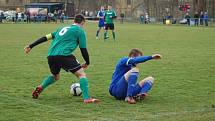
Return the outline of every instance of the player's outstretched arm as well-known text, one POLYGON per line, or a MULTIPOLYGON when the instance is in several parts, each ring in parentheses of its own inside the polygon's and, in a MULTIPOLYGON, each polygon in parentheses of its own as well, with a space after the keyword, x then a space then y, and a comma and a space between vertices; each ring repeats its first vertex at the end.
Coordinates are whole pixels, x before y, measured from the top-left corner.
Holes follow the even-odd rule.
POLYGON ((151 56, 142 56, 131 58, 127 61, 127 65, 131 64, 134 65, 136 64, 145 62, 152 59, 157 59, 155 60, 161 59, 161 55, 159 54, 155 54, 151 56))
POLYGON ((40 38, 29 45, 25 46, 24 51, 27 55, 31 50, 32 48, 40 44, 49 40, 53 38, 52 34, 49 34, 45 36, 40 38))

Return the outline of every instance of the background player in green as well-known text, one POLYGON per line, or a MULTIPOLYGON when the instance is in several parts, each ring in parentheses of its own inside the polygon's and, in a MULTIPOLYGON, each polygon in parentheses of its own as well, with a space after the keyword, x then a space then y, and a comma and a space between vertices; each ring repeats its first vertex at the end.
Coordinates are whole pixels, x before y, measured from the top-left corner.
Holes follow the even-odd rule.
POLYGON ((115 36, 114 27, 113 19, 117 17, 116 12, 113 10, 111 5, 108 5, 108 8, 105 12, 105 27, 104 40, 108 38, 107 33, 108 29, 112 30, 113 39, 115 40, 115 36))
POLYGON ((61 29, 56 30, 56 31, 41 38, 31 44, 26 46, 24 49, 25 53, 29 53, 33 47, 37 45, 52 39, 51 45, 50 45, 48 53, 48 62, 50 70, 52 74, 42 81, 42 83, 38 86, 36 88, 32 93, 32 98, 37 99, 40 93, 47 87, 52 84, 60 78, 60 71, 62 67, 66 72, 71 72, 80 79, 80 86, 83 93, 84 104, 85 103, 94 103, 99 101, 98 99, 94 99, 89 97, 88 90, 88 81, 86 77, 86 75, 83 69, 88 67, 90 63, 88 52, 86 46, 86 37, 85 33, 83 29, 83 26, 85 22, 85 18, 81 15, 76 15, 74 20, 74 24, 70 26, 65 27, 61 29), (80 65, 75 56, 71 53, 75 52, 73 51, 79 46, 80 49, 83 57, 86 63, 80 65))

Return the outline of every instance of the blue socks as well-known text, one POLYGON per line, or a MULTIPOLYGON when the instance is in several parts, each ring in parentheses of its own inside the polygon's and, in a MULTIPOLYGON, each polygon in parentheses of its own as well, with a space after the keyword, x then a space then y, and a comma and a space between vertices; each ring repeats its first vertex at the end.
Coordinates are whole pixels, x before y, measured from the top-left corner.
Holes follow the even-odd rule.
POLYGON ((142 88, 140 93, 147 93, 151 88, 153 84, 150 80, 147 80, 144 84, 142 88))
POLYGON ((140 73, 136 72, 131 72, 131 73, 128 79, 128 86, 127 93, 127 97, 132 97, 133 95, 134 89, 135 91, 135 86, 137 81, 138 75, 140 73))
POLYGON ((97 38, 99 34, 99 31, 97 29, 96 36, 97 38))

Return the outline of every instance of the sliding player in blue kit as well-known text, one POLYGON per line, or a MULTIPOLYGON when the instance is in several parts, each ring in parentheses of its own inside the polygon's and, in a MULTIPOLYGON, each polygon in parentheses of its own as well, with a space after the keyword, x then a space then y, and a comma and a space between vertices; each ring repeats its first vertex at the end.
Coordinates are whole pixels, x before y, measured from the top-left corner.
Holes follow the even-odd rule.
POLYGON ((109 90, 110 94, 119 100, 124 100, 130 104, 132 104, 136 103, 135 99, 144 99, 144 98, 147 94, 147 93, 151 88, 153 84, 154 80, 154 78, 150 76, 142 80, 138 83, 137 84, 138 73, 139 75, 139 70, 137 66, 137 64, 141 63, 154 59, 161 59, 161 55, 157 54, 150 56, 143 56, 142 52, 140 50, 136 49, 132 49, 129 54, 129 57, 125 57, 120 59, 115 68, 115 70, 112 76, 112 81, 110 85, 109 90))

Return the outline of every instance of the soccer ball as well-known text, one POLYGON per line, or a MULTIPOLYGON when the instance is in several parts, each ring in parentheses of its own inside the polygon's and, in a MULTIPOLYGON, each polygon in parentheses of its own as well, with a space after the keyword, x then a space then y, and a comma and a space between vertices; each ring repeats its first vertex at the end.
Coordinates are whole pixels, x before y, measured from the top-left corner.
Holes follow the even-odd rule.
POLYGON ((80 96, 82 93, 80 86, 80 84, 79 83, 75 83, 71 85, 70 88, 70 94, 74 96, 80 96))

